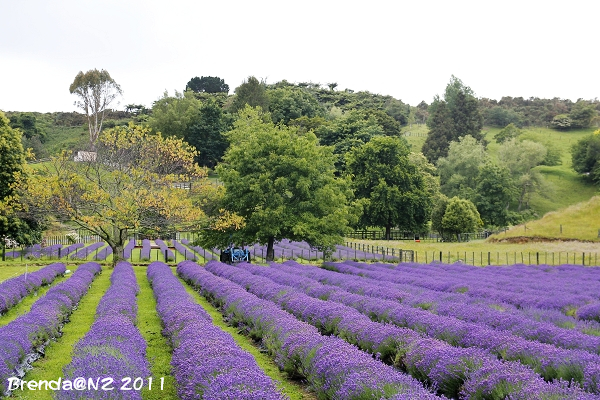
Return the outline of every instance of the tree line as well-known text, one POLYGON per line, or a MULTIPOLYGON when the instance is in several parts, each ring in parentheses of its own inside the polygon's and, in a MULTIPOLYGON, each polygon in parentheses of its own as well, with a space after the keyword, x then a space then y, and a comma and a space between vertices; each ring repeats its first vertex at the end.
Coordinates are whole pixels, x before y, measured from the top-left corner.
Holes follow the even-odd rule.
MULTIPOLYGON (((44 134, 38 131, 32 114, 14 113, 3 121, 2 134, 12 135, 10 149, 19 155, 12 164, 3 160, 2 169, 15 180, 10 193, 3 194, 3 213, 7 215, 8 203, 20 204, 20 221, 32 220, 31 232, 47 224, 43 214, 90 229, 104 239, 118 255, 127 233, 136 230, 159 236, 181 228, 198 231, 201 244, 212 247, 259 242, 271 248, 280 239, 305 240, 320 250, 332 249, 349 228, 382 227, 388 234, 393 227, 412 232, 438 231, 448 239, 460 239, 460 233, 512 224, 528 217, 522 210, 532 193, 544 186, 533 167, 558 162, 554 150, 521 137, 522 121, 509 122, 494 138, 501 146, 497 162, 490 159, 482 133, 486 112, 472 90, 453 75, 442 96, 436 96, 432 103, 412 107, 390 96, 336 89, 338 84, 290 83, 284 80, 271 85, 250 76, 229 96, 229 86, 219 77, 193 77, 182 92, 165 93, 148 109, 141 105, 128 104, 124 113, 130 118, 108 125, 105 121, 110 103, 122 90, 105 70, 78 74, 69 90, 76 95, 89 125, 89 149, 95 151, 95 157, 76 164, 67 152, 53 158, 43 171, 24 171, 25 150, 13 143, 44 134), (412 149, 401 135, 401 127, 425 120, 430 131, 422 149, 412 149), (209 168, 217 172, 223 185, 206 184, 209 168), (194 180, 191 190, 182 189, 178 182, 194 180)), ((575 169, 598 177, 597 155, 588 156, 596 144, 596 135, 575 147, 586 156, 574 156, 575 169)), ((568 111, 572 122, 585 114, 591 125, 596 115, 594 102, 576 103, 568 111)), ((15 234, 15 227, 0 232, 5 238, 15 234)), ((504 102, 493 106, 509 109, 504 102)), ((21 244, 35 239, 22 237, 21 244)))

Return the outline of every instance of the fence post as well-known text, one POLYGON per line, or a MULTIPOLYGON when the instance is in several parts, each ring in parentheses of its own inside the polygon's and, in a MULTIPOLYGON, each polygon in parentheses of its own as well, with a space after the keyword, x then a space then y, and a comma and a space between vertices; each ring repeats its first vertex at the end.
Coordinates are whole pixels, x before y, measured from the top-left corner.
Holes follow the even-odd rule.
POLYGON ((536 252, 536 264, 539 265, 539 252, 536 252))

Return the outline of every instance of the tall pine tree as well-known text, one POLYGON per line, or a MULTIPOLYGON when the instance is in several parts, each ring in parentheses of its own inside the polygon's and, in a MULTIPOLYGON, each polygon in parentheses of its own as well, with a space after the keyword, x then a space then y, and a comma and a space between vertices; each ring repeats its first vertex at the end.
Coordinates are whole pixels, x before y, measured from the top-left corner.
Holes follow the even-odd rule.
POLYGON ((439 158, 447 155, 450 142, 457 141, 459 137, 469 135, 480 141, 484 138, 481 132, 483 125, 483 117, 478 108, 478 102, 471 88, 464 85, 460 79, 452 76, 450 82, 447 86, 443 100, 436 97, 429 110, 430 114, 427 124, 430 130, 422 151, 430 162, 435 163, 439 158))

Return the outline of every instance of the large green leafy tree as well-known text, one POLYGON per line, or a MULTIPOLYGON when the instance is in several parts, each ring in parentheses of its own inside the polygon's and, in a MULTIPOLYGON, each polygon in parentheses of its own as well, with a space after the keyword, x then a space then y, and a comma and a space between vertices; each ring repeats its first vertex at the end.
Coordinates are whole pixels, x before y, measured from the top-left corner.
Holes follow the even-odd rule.
POLYGON ((584 100, 579 100, 573 107, 569 115, 570 120, 571 118, 571 128, 587 128, 591 125, 593 120, 597 117, 597 112, 595 106, 584 100))
POLYGON ((25 152, 21 142, 21 132, 17 129, 12 129, 4 113, 0 111, 0 240, 2 248, 2 256, 4 260, 4 254, 6 239, 11 239, 21 244, 28 245, 38 242, 41 238, 41 229, 40 220, 27 213, 28 210, 22 194, 27 187, 28 181, 25 152))
POLYGON ((373 115, 370 115, 361 110, 351 110, 334 119, 331 123, 321 125, 316 131, 322 145, 333 146, 336 157, 336 168, 340 174, 346 169, 344 155, 351 150, 369 141, 376 136, 384 135, 384 130, 373 115))
POLYGON ((197 93, 225 93, 229 92, 229 87, 222 78, 217 77, 207 76, 198 77, 196 76, 189 81, 186 86, 186 90, 190 90, 197 93))
POLYGON ((499 164, 507 168, 516 183, 520 193, 518 197, 518 211, 520 211, 531 195, 536 192, 543 194, 547 192, 542 175, 534 168, 542 164, 547 155, 547 150, 543 144, 527 140, 520 141, 516 139, 511 139, 501 145, 498 151, 498 158, 499 164))
POLYGON ((260 107, 264 111, 269 111, 269 98, 266 92, 266 87, 265 83, 260 81, 254 76, 250 76, 239 86, 235 90, 235 94, 231 106, 231 111, 234 113, 242 109, 247 105, 254 107, 260 107))
POLYGON ((315 97, 307 90, 303 88, 290 86, 285 86, 266 91, 269 99, 269 108, 272 118, 275 123, 281 122, 288 125, 291 120, 297 119, 302 117, 313 118, 323 114, 324 112, 315 97))
POLYGON ((219 229, 213 224, 212 229, 202 231, 200 241, 203 245, 224 248, 231 243, 240 244, 256 242, 267 245, 267 260, 274 260, 273 246, 275 242, 284 239, 305 241, 323 251, 333 251, 334 245, 341 242, 348 225, 353 221, 353 213, 347 202, 351 194, 346 181, 334 177, 334 155, 329 147, 320 146, 314 133, 299 134, 294 129, 281 125, 275 126, 268 115, 247 106, 240 113, 232 131, 226 133, 231 144, 217 170, 226 190, 222 199, 222 214, 236 215, 243 218, 243 223, 236 224, 232 229, 219 229))
POLYGON ((80 71, 76 76, 69 88, 71 94, 78 96, 79 100, 75 102, 75 105, 83 110, 87 116, 90 139, 90 148, 95 148, 96 141, 101 131, 106 111, 110 105, 116 98, 122 94, 122 89, 110 75, 106 70, 101 70, 93 69, 84 73, 80 71))
POLYGON ((355 196, 363 201, 364 211, 359 223, 362 226, 373 226, 384 227, 386 231, 386 238, 390 238, 390 231, 394 227, 413 232, 421 232, 430 217, 432 200, 424 179, 418 167, 411 163, 409 147, 403 139, 383 136, 373 137, 368 143, 352 150, 347 156, 347 172, 352 180, 352 186, 355 190, 355 196))
POLYGON ((197 99, 190 90, 183 93, 175 92, 175 96, 170 96, 165 91, 164 96, 154 103, 149 123, 153 130, 160 132, 164 135, 181 138, 199 150, 195 160, 202 166, 213 167, 221 158, 228 145, 223 133, 231 127, 231 116, 224 113, 217 99, 209 98, 203 100, 197 99))
POLYGON ((437 167, 440 178, 440 191, 449 197, 458 196, 464 198, 472 199, 476 187, 480 167, 486 162, 488 156, 483 145, 474 138, 468 135, 451 142, 449 148, 448 155, 437 160, 437 167))
POLYGON ((183 93, 176 91, 172 97, 165 91, 162 97, 153 103, 152 114, 149 120, 149 126, 155 131, 160 132, 166 136, 173 136, 179 138, 186 138, 189 134, 189 127, 199 122, 200 109, 203 103, 195 97, 192 92, 187 91, 183 93))
POLYGON ((444 213, 441 224, 444 231, 456 236, 457 239, 460 243, 462 233, 469 233, 476 232, 481 227, 482 223, 479 213, 476 207, 471 201, 457 197, 454 197, 449 200, 444 213))
POLYGON ((422 147, 422 152, 430 163, 436 163, 439 158, 447 156, 450 143, 455 137, 454 129, 454 125, 452 121, 450 111, 445 101, 437 99, 429 108, 429 117, 427 121, 429 132, 426 140, 422 147))
POLYGON ((596 130, 593 134, 582 139, 572 146, 571 150, 572 158, 572 164, 575 171, 582 174, 588 174, 596 184, 600 184, 600 130, 596 130))
POLYGON ((480 141, 484 138, 481 132, 483 125, 483 117, 478 107, 478 102, 471 88, 464 85, 460 79, 453 76, 446 88, 443 101, 437 96, 429 109, 430 116, 427 122, 430 132, 423 147, 423 152, 430 162, 435 163, 439 157, 446 156, 450 142, 455 141, 460 137, 469 135, 480 141), (442 110, 438 110, 441 106, 442 110))
POLYGON ((511 176, 509 170, 505 167, 495 164, 488 160, 484 165, 480 167, 475 190, 474 202, 485 226, 498 227, 507 226, 510 222, 509 204, 514 201, 518 193, 514 180, 511 176))
POLYGON ((225 114, 220 106, 215 100, 208 99, 203 101, 198 112, 198 117, 192 121, 184 137, 186 141, 197 149, 199 153, 196 158, 197 162, 202 166, 213 167, 220 161, 229 144, 224 135, 225 132, 231 128, 231 122, 228 114, 225 114))

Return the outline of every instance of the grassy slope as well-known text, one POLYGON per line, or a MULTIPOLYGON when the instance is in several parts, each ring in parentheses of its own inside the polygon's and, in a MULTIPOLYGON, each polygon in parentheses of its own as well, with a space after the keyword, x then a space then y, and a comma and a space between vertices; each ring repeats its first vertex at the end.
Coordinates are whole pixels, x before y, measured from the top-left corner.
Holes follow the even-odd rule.
POLYGON ((569 239, 576 238, 580 240, 593 241, 599 241, 600 225, 600 196, 595 196, 587 201, 572 205, 562 210, 550 212, 544 215, 544 217, 538 220, 528 222, 527 224, 516 226, 504 233, 494 236, 500 240, 508 237, 531 236, 545 238, 569 239))
MULTIPOLYGON (((570 147, 579 140, 593 132, 593 128, 563 132, 541 127, 524 128, 520 138, 549 144, 560 150, 562 164, 557 166, 540 166, 535 168, 544 176, 547 186, 546 190, 542 193, 533 195, 529 206, 541 216, 548 212, 558 210, 577 203, 586 201, 598 193, 598 188, 585 180, 572 169, 570 147)), ((485 128, 485 137, 488 142, 488 151, 495 160, 500 145, 495 142, 494 135, 501 129, 497 128, 485 128)))

